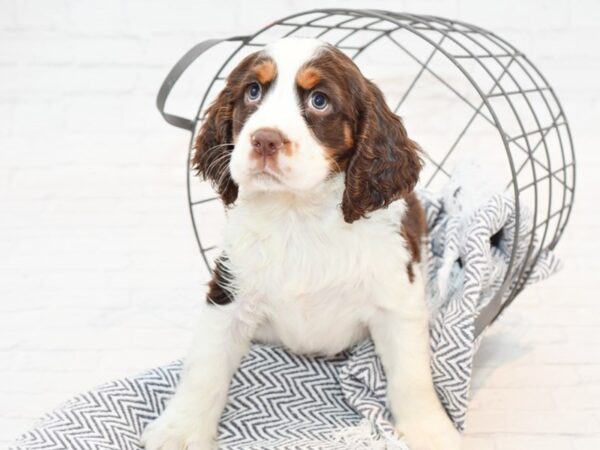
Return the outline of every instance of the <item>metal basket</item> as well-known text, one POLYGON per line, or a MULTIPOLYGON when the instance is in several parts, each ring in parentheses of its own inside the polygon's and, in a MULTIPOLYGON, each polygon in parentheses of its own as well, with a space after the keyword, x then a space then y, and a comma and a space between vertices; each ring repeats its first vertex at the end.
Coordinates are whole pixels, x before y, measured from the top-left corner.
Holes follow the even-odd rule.
POLYGON ((523 205, 532 213, 533 229, 526 235, 513 238, 528 240, 528 252, 523 262, 518 264, 511 258, 504 283, 477 319, 476 334, 496 319, 523 288, 532 266, 542 252, 555 247, 564 231, 572 208, 575 182, 575 162, 571 135, 565 115, 551 86, 526 56, 496 34, 463 22, 435 17, 375 10, 323 9, 294 14, 271 24, 252 35, 202 42, 185 54, 167 76, 158 94, 157 105, 165 120, 173 125, 193 132, 187 164, 188 201, 195 234, 202 257, 208 269, 218 252, 218 232, 221 223, 215 215, 224 215, 217 197, 209 187, 191 175, 189 166, 194 138, 205 108, 220 90, 228 73, 242 57, 277 39, 289 36, 316 37, 335 45, 355 60, 363 72, 382 88, 391 107, 404 119, 410 135, 425 151, 426 167, 421 177, 421 186, 432 189, 442 186, 459 154, 464 159, 485 153, 487 164, 494 164, 506 181, 507 191, 513 193, 518 213, 523 205), (193 61, 203 54, 212 56, 211 63, 203 65, 202 73, 211 76, 204 85, 197 115, 192 120, 164 112, 165 104, 174 84, 193 61))

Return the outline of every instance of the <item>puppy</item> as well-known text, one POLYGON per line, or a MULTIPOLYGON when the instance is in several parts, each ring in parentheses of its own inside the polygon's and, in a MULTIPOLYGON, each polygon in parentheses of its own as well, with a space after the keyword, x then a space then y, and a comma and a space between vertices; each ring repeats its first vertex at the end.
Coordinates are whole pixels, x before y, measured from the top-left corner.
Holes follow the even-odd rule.
POLYGON ((390 111, 380 90, 362 75, 354 63, 335 47, 310 39, 284 39, 246 57, 230 74, 225 87, 208 110, 196 142, 193 164, 202 177, 211 181, 228 209, 222 256, 218 260, 199 321, 197 334, 187 358, 178 389, 161 416, 147 427, 141 439, 147 450, 207 450, 215 447, 219 419, 226 402, 230 379, 253 340, 280 345, 299 354, 334 355, 370 336, 387 373, 389 401, 398 431, 414 450, 457 450, 460 439, 434 392, 430 369, 428 313, 424 293, 422 242, 426 232, 424 213, 413 192, 422 164, 419 147, 408 136, 400 119, 390 111))

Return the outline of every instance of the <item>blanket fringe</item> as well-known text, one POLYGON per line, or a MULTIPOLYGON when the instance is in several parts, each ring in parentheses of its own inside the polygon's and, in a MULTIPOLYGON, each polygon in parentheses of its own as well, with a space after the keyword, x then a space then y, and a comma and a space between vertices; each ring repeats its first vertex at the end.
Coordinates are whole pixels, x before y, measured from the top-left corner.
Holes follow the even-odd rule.
POLYGON ((359 450, 363 449, 376 450, 410 450, 404 443, 393 437, 388 437, 375 431, 371 423, 368 419, 363 419, 355 426, 336 431, 331 434, 332 440, 341 444, 350 450, 359 450))

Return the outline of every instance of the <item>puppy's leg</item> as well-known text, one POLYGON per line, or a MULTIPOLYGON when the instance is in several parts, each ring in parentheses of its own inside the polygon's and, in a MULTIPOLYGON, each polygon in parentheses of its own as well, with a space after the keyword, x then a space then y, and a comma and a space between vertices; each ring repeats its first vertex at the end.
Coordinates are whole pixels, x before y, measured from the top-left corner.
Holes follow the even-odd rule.
POLYGON ((434 390, 430 368, 429 332, 428 327, 428 313, 425 302, 423 285, 418 283, 411 284, 410 289, 392 302, 387 301, 388 306, 394 303, 400 307, 380 309, 374 315, 370 324, 370 332, 387 375, 389 401, 396 423, 396 427, 412 450, 460 450, 460 436, 449 419, 434 390))
POLYGON ((147 450, 207 450, 214 448, 218 422, 226 402, 230 380, 242 357, 249 349, 251 334, 248 324, 242 322, 235 310, 239 306, 235 303, 224 306, 213 305, 206 303, 202 311, 200 323, 192 347, 187 356, 179 384, 173 397, 160 417, 150 424, 145 430, 142 437, 142 443, 147 450))

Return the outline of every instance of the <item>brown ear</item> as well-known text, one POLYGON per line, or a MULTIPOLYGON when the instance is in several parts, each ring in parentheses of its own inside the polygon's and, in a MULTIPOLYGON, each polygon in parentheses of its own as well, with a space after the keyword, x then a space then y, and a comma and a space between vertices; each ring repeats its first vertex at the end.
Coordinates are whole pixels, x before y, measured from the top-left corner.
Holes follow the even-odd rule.
POLYGON ((192 166, 205 180, 209 180, 227 206, 236 200, 238 193, 238 187, 231 177, 229 169, 229 164, 234 146, 233 141, 233 118, 234 100, 230 87, 225 87, 214 102, 208 109, 203 123, 194 146, 195 151, 192 161, 192 166))
POLYGON ((419 146, 409 138, 400 118, 391 111, 386 103, 382 92, 371 81, 365 80, 366 84, 360 100, 360 108, 357 129, 356 144, 346 170, 345 185, 342 206, 345 221, 349 223, 366 216, 370 212, 386 207, 393 201, 403 197, 412 191, 417 183, 422 164, 419 146))

